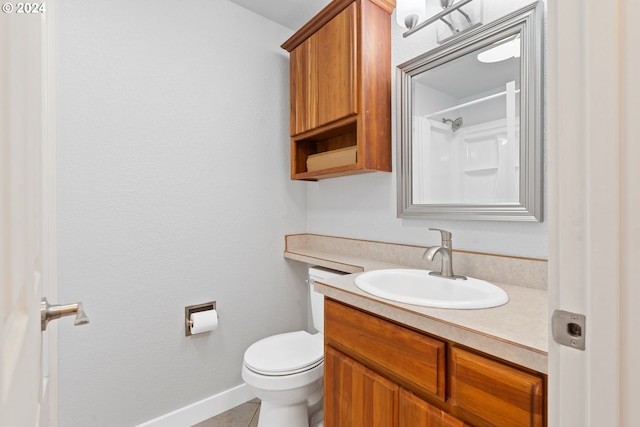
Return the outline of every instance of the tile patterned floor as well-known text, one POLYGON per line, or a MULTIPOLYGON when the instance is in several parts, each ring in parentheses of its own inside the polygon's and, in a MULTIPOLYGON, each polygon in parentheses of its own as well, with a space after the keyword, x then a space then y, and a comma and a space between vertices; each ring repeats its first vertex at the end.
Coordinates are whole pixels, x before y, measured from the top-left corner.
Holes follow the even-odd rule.
POLYGON ((254 399, 250 401, 229 410, 219 415, 192 426, 193 427, 257 427, 260 404, 260 399, 254 399))

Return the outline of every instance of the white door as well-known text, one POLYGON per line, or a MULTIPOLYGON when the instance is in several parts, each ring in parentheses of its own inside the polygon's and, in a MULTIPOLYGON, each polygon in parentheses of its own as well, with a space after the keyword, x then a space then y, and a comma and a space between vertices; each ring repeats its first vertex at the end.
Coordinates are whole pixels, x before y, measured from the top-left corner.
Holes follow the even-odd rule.
POLYGON ((581 351, 550 342, 549 361, 549 427, 593 427, 610 426, 631 427, 640 425, 638 398, 640 394, 640 334, 636 331, 640 321, 640 291, 637 266, 640 259, 640 166, 640 83, 640 54, 637 43, 640 38, 640 2, 635 0, 587 1, 583 0, 548 0, 548 107, 549 129, 548 148, 549 182, 549 310, 561 309, 586 315, 586 351, 581 351))
POLYGON ((55 345, 55 338, 41 332, 40 307, 42 295, 55 296, 55 164, 53 100, 54 89, 53 34, 54 2, 49 0, 45 3, 4 3, 0 15, 0 280, 0 426, 49 426, 49 376, 56 373, 49 370, 50 358, 47 350, 55 345))

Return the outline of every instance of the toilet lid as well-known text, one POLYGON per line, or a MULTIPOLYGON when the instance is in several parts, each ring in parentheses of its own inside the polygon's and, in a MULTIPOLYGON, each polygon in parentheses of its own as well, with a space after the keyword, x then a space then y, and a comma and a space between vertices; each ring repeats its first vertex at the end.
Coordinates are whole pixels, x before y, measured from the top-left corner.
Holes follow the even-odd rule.
POLYGON ((250 346, 246 351, 244 357, 244 364, 251 370, 262 375, 289 375, 307 370, 317 365, 323 361, 324 352, 323 345, 323 336, 319 334, 312 335, 305 331, 298 331, 289 333, 280 334, 263 339, 250 346))

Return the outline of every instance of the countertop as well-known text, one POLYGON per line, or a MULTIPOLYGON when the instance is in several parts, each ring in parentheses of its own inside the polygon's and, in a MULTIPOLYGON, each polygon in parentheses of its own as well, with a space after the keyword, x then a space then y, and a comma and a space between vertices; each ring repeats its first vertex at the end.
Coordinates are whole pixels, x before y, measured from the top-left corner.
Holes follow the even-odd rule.
POLYGON ((313 248, 303 248, 297 247, 294 252, 285 251, 284 257, 311 264, 353 273, 316 282, 315 289, 328 297, 436 336, 461 344, 547 375, 548 333, 548 306, 546 290, 500 283, 494 280, 487 280, 505 290, 509 296, 509 302, 503 306, 487 309, 464 310, 429 308, 386 300, 367 293, 356 287, 354 280, 363 271, 388 268, 415 268, 415 265, 405 265, 358 257, 358 254, 345 255, 326 251, 319 252, 313 248))

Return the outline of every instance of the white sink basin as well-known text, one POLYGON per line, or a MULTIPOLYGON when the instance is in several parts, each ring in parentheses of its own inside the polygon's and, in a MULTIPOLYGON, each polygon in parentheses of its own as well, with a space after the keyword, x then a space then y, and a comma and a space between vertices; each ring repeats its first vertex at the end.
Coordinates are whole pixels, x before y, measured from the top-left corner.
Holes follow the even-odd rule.
POLYGON ((453 280, 429 275, 429 270, 407 269, 385 269, 366 272, 356 277, 355 282, 356 286, 367 293, 386 299, 415 305, 440 308, 461 309, 478 309, 495 307, 507 303, 509 299, 507 293, 497 286, 482 280, 471 278, 464 280, 453 280))

